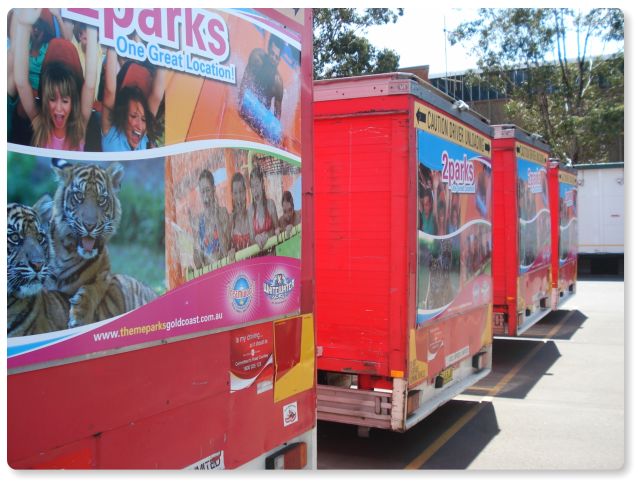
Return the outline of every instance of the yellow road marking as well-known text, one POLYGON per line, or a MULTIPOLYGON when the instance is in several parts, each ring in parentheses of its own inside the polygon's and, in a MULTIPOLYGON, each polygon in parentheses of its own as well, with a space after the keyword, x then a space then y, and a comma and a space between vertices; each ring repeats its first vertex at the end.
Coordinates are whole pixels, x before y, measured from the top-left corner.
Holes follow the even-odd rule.
POLYGON ((461 417, 451 426, 434 442, 404 468, 406 469, 417 469, 426 462, 454 435, 477 414, 481 407, 477 407, 470 410, 461 417))
POLYGON ((475 386, 474 386, 470 386, 464 391, 479 392, 488 392, 493 388, 488 386, 487 387, 475 386))
MULTIPOLYGON (((497 395, 536 353, 545 345, 544 341, 539 343, 524 357, 491 389, 483 387, 477 387, 476 390, 489 390, 486 396, 481 398, 478 405, 467 412, 461 417, 414 459, 404 469, 417 469, 424 464, 444 445, 465 425, 481 411, 485 401, 497 395)), ((555 335, 561 327, 569 318, 573 312, 569 312, 547 333, 544 339, 549 339, 555 335)), ((470 390, 475 388, 469 387, 470 390)))

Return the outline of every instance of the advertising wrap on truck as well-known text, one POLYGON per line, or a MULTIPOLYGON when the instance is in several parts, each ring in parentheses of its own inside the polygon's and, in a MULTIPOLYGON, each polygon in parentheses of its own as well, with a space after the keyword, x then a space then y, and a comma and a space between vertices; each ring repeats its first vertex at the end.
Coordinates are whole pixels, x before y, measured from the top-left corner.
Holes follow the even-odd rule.
POLYGON ((578 219, 577 204, 578 200, 576 171, 572 167, 562 166, 557 159, 551 159, 548 165, 548 179, 550 194, 552 252, 551 280, 552 284, 552 308, 556 309, 565 304, 568 299, 576 293, 578 266, 578 219))
POLYGON ((561 170, 559 172, 559 237, 558 241, 559 253, 559 266, 562 266, 571 260, 576 260, 578 256, 578 229, 577 206, 577 174, 565 172, 561 170))
POLYGON ((539 271, 551 264, 550 211, 549 194, 547 176, 547 154, 532 147, 516 142, 518 216, 519 256, 518 300, 526 306, 533 305, 546 296, 550 284, 549 277, 545 271, 539 271))
POLYGON ((519 246, 520 274, 524 274, 550 263, 550 216, 546 162, 547 158, 546 154, 524 145, 516 143, 517 157, 518 185, 519 246))
POLYGON ((426 124, 418 120, 416 134, 418 171, 417 175, 419 219, 417 246, 417 344, 416 357, 424 356, 428 360, 422 363, 418 357, 412 367, 413 373, 410 377, 410 384, 432 377, 482 346, 489 344, 486 330, 490 328, 488 309, 492 304, 491 249, 491 162, 490 139, 429 107, 416 102, 417 112, 426 114, 426 124), (453 326, 457 328, 456 334, 447 331, 453 326))
MULTIPOLYGON (((32 207, 44 198, 51 198, 54 259, 35 275, 34 289, 40 283, 55 296, 59 292, 72 297, 69 310, 75 321, 70 329, 64 316, 50 316, 60 324, 60 333, 24 338, 33 331, 19 318, 32 311, 27 307, 9 325, 9 368, 135 346, 190 334, 234 327, 300 312, 300 237, 301 215, 300 98, 282 93, 300 93, 300 40, 284 29, 278 30, 255 14, 187 10, 172 20, 183 25, 197 21, 210 26, 215 35, 180 38, 157 12, 143 13, 88 9, 62 9, 63 18, 98 28, 100 47, 106 59, 102 68, 105 87, 114 76, 113 110, 103 94, 101 111, 93 109, 85 131, 85 142, 95 134, 103 151, 56 151, 43 146, 11 146, 8 155, 9 201, 32 207), (280 144, 267 139, 244 118, 243 83, 277 104, 280 115, 270 121, 281 126, 280 144), (250 75, 251 60, 265 57, 272 44, 280 44, 280 63, 271 74, 250 75), (140 127, 130 125, 131 111, 120 129, 116 120, 120 98, 144 109, 140 127), (111 152, 104 135, 108 123, 132 150, 111 152), (102 297, 122 292, 139 305, 115 305, 101 304, 102 297), (289 204, 296 214, 288 233, 282 225, 283 204, 289 204), (104 271, 118 276, 102 282, 95 276, 104 271), (137 130, 142 137, 135 150, 132 141, 137 130), (131 102, 132 97, 147 93, 139 101, 131 102), (289 202, 283 203, 283 194, 291 195, 289 202)), ((66 70, 66 57, 79 59, 74 42, 55 37, 61 57, 45 58, 42 79, 52 64, 66 70)), ((41 107, 39 118, 59 116, 41 107)), ((14 21, 19 23, 25 11, 16 11, 14 21)), ((40 217, 43 228, 48 222, 40 217)))
MULTIPOLYGON (((225 361, 218 371, 227 397, 245 390, 253 395, 242 409, 249 412, 257 396, 271 395, 273 408, 284 414, 282 400, 297 404, 278 423, 300 432, 313 429, 314 333, 310 305, 302 306, 303 163, 311 163, 310 140, 302 135, 311 122, 311 14, 305 9, 120 9, 70 8, 62 9, 14 9, 10 13, 7 149, 8 205, 7 365, 9 376, 64 365, 85 362, 104 357, 127 360, 130 353, 209 335, 218 347, 210 351, 225 361)), ((257 437, 259 443, 234 456, 234 441, 247 431, 223 420, 216 424, 230 435, 214 453, 219 468, 236 467, 265 452, 263 445, 281 445, 291 438, 273 433, 270 418, 257 437)), ((9 410, 16 411, 21 399, 13 393, 9 410)), ((132 458, 135 467, 146 467, 146 459, 132 458)), ((166 467, 187 467, 189 458, 183 463, 172 463, 166 467)), ((96 458, 93 467, 110 467, 96 458)))

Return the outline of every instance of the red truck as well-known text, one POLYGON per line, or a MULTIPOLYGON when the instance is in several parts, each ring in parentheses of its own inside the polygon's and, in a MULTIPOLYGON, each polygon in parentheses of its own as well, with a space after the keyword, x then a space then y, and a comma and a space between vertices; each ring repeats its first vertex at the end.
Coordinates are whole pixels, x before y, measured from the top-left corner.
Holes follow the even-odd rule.
POLYGON ((493 332, 494 336, 519 336, 552 310, 552 251, 550 201, 550 192, 547 173, 550 148, 537 137, 513 125, 495 125, 492 143, 493 157, 493 224, 492 231, 494 257, 492 261, 492 269, 494 288, 494 311, 493 332))
MULTIPOLYGON (((316 467, 316 352, 313 307, 314 256, 312 250, 312 18, 311 9, 66 9, 14 9, 10 14, 12 52, 17 70, 28 65, 26 47, 33 24, 53 35, 43 62, 40 87, 46 86, 54 67, 83 90, 78 100, 94 94, 95 59, 105 57, 101 86, 86 127, 83 152, 63 143, 64 149, 29 145, 31 126, 23 110, 10 111, 7 160, 8 190, 8 251, 7 394, 7 462, 12 469, 312 469, 316 467), (115 119, 120 105, 126 116, 122 130, 115 119)), ((15 105, 30 106, 31 88, 21 90, 15 105)), ((28 79, 24 71, 15 81, 28 79)))
POLYGON ((371 427, 401 431, 409 429, 441 405, 491 372, 492 340, 492 280, 491 271, 492 171, 491 128, 484 120, 413 75, 394 73, 314 82, 314 160, 316 284, 315 288, 318 355, 318 419, 358 425, 359 433, 367 434, 371 427))

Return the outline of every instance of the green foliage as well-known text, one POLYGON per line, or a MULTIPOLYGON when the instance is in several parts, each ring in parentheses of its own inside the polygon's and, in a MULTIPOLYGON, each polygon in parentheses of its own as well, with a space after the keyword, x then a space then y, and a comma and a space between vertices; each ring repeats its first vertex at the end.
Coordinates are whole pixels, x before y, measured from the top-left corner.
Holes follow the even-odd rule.
POLYGON ((167 289, 165 279, 165 256, 164 251, 160 251, 156 249, 151 249, 145 244, 128 242, 119 244, 112 241, 109 245, 109 253, 112 272, 129 275, 150 287, 159 295, 165 293, 167 289))
POLYGON ((337 9, 314 9, 314 79, 320 79, 397 71, 400 57, 397 53, 389 49, 377 50, 363 35, 368 27, 397 21, 398 17, 403 15, 403 9, 371 8, 362 10, 351 8, 341 8, 337 9))
POLYGON ((574 162, 608 161, 608 147, 616 143, 623 132, 624 117, 623 102, 624 71, 623 50, 612 56, 588 57, 590 43, 619 42, 623 46, 624 21, 622 12, 617 9, 594 9, 586 13, 568 9, 521 9, 479 9, 479 19, 461 24, 450 36, 451 44, 461 42, 470 45, 472 51, 478 58, 477 64, 484 84, 508 94, 510 99, 505 108, 512 122, 530 132, 540 134, 552 146, 552 155, 564 160, 568 157, 574 162), (511 75, 514 69, 525 69, 528 77, 524 82, 516 83, 511 75), (576 37, 577 47, 572 52, 568 46, 568 36, 576 37))
POLYGON ((49 194, 52 198, 55 193, 57 185, 48 168, 42 169, 42 164, 39 164, 35 156, 28 155, 7 151, 7 203, 13 202, 33 206, 42 195, 49 194))
POLYGON ((137 244, 146 246, 150 252, 160 251, 164 252, 164 210, 165 206, 164 191, 162 187, 155 191, 140 190, 135 184, 124 184, 119 194, 122 210, 122 222, 112 241, 116 244, 137 244))

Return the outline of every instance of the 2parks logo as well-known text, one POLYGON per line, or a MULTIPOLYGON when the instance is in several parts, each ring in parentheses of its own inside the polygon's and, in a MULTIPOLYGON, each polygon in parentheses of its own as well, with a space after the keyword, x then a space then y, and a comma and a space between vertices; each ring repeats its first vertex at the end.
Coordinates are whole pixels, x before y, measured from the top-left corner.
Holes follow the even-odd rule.
POLYGON ((474 163, 467 158, 467 154, 464 154, 462 160, 458 160, 450 157, 447 151, 443 151, 441 156, 442 170, 442 180, 449 185, 450 190, 455 193, 476 193, 474 163))

